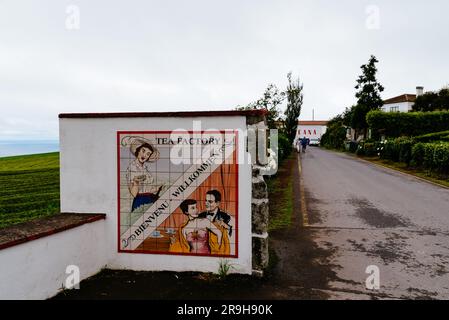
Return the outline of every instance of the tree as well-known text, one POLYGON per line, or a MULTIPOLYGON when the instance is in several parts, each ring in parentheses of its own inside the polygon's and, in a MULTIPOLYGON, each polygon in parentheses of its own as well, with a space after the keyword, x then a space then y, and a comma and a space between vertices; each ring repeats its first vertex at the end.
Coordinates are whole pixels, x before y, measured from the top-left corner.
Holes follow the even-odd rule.
POLYGON ((444 88, 440 90, 438 94, 438 99, 437 103, 439 107, 439 110, 449 110, 449 90, 448 88, 444 88))
POLYGON ((338 115, 342 117, 342 124, 347 127, 352 127, 352 117, 354 112, 355 106, 350 107, 352 108, 346 108, 342 115, 338 115))
POLYGON ((380 93, 384 91, 384 87, 380 84, 378 82, 376 78, 377 69, 376 64, 378 61, 376 57, 372 55, 367 65, 361 65, 362 73, 357 80, 357 84, 354 88, 358 90, 355 95, 358 100, 357 103, 359 105, 363 105, 370 110, 378 110, 382 107, 383 103, 380 93))
POLYGON ((287 107, 285 113, 285 130, 290 143, 293 143, 296 133, 298 122, 298 118, 300 114, 303 101, 303 84, 300 83, 299 76, 296 80, 292 80, 292 74, 290 71, 287 75, 288 80, 288 84, 286 92, 287 100, 287 107))
POLYGON ((423 111, 423 112, 436 110, 437 106, 438 94, 434 92, 427 92, 422 95, 417 97, 415 102, 412 108, 414 112, 415 111, 423 111))
MULTIPOLYGON (((321 140, 321 145, 328 148, 337 149, 344 149, 344 142, 346 138, 346 130, 344 124, 344 119, 345 113, 340 114, 329 120, 327 124, 327 128, 326 132, 322 135, 321 140)), ((350 109, 346 109, 346 111, 348 110, 350 109)))
POLYGON ((269 128, 276 128, 275 122, 279 119, 280 115, 279 106, 285 100, 286 96, 285 92, 280 91, 275 84, 269 84, 264 93, 263 97, 243 107, 237 107, 237 111, 238 110, 266 109, 268 111, 267 118, 267 124, 269 128))
POLYGON ((444 88, 437 92, 427 92, 422 95, 417 97, 415 103, 412 107, 413 111, 421 111, 426 112, 440 110, 449 110, 449 89, 444 88))
POLYGON ((357 105, 353 107, 351 114, 351 123, 350 121, 351 128, 361 131, 365 130, 365 128, 367 128, 366 116, 367 114, 370 110, 364 105, 357 105))
POLYGON ((384 87, 380 84, 378 82, 376 78, 377 68, 375 64, 379 62, 373 54, 370 58, 368 64, 361 65, 362 73, 357 80, 357 84, 355 87, 356 91, 357 104, 352 111, 352 115, 351 124, 354 129, 362 131, 365 137, 367 128, 366 117, 367 113, 372 110, 378 110, 382 107, 383 103, 380 93, 384 91, 384 87))

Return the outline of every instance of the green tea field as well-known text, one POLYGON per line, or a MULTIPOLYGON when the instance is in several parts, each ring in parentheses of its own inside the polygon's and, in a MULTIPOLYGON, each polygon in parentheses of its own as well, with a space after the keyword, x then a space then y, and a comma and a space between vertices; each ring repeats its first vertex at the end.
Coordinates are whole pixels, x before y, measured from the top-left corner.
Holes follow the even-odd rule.
POLYGON ((43 154, 9 157, 0 158, 0 228, 4 227, 36 218, 53 214, 59 212, 59 153, 48 153, 43 154))

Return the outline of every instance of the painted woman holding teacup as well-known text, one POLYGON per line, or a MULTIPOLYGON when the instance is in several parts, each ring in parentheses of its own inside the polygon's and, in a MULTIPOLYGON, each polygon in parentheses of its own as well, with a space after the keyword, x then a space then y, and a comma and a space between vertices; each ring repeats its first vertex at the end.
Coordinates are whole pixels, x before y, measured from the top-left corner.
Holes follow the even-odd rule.
POLYGON ((141 137, 126 137, 122 139, 122 145, 129 145, 130 151, 135 157, 135 159, 131 161, 126 171, 126 178, 129 191, 133 199, 132 202, 131 212, 134 212, 139 209, 146 208, 158 200, 162 186, 157 187, 154 183, 154 179, 150 172, 150 163, 155 162, 159 159, 160 153, 152 144, 149 140, 141 137))

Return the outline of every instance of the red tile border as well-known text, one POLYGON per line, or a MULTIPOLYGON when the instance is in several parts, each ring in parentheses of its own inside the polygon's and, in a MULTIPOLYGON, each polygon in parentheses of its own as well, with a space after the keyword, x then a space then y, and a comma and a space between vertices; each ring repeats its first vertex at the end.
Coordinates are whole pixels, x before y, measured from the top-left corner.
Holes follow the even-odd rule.
POLYGON ((0 229, 0 250, 14 246, 51 235, 64 231, 75 228, 82 225, 104 219, 106 219, 106 214, 93 214, 71 213, 62 213, 51 216, 33 220, 8 227, 0 229))
POLYGON ((223 116, 262 116, 267 115, 268 111, 264 109, 255 109, 253 110, 232 110, 210 111, 196 111, 174 112, 128 112, 106 113, 63 113, 59 114, 59 119, 72 118, 124 118, 147 117, 200 117, 223 116))

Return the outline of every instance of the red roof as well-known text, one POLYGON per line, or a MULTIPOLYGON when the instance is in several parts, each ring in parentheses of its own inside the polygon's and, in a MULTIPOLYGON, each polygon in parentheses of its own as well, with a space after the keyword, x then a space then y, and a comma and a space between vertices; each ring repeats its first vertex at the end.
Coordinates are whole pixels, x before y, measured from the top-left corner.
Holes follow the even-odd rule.
POLYGON ((388 99, 383 101, 385 105, 386 104, 389 104, 407 102, 415 102, 416 98, 416 95, 414 94, 404 94, 402 95, 388 99))
POLYGON ((314 120, 312 121, 298 121, 298 124, 301 125, 327 125, 328 121, 323 121, 319 120, 315 121, 314 120))

